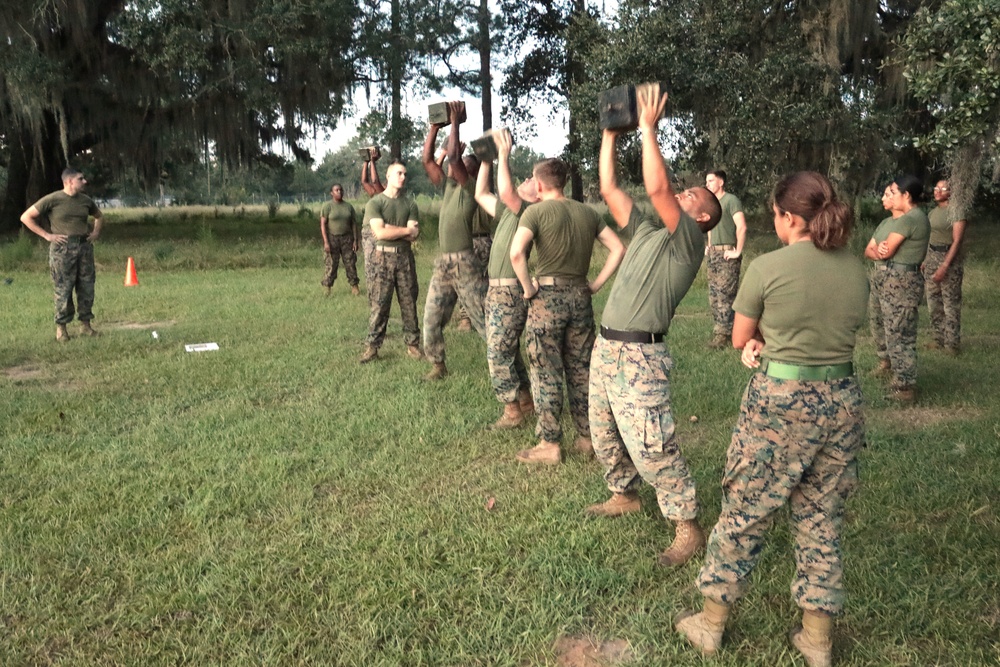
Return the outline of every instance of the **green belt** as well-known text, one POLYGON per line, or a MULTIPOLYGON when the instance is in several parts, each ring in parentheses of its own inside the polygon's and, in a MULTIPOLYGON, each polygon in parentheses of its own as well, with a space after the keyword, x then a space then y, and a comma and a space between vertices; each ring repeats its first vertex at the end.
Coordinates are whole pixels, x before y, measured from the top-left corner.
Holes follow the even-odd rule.
POLYGON ((848 362, 834 365, 818 366, 810 366, 782 363, 763 359, 758 370, 770 377, 779 379, 805 381, 824 381, 842 379, 854 375, 853 362, 848 362))

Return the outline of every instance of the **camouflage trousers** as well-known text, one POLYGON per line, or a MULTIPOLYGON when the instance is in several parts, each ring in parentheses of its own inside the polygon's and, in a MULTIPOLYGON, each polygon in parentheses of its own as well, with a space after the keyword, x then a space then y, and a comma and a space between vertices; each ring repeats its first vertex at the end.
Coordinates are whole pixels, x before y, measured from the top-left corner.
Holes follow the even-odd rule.
POLYGON ((379 349, 384 341, 394 292, 400 307, 405 345, 410 346, 419 346, 420 336, 416 306, 418 294, 414 257, 410 248, 397 253, 384 252, 376 249, 374 253, 373 281, 369 288, 370 311, 369 332, 365 344, 379 349))
POLYGON ((935 283, 932 277, 941 265, 948 251, 935 250, 929 247, 923 266, 924 283, 933 339, 940 347, 956 350, 960 347, 962 291, 962 283, 964 276, 964 254, 960 251, 949 266, 941 283, 935 283))
POLYGON ((732 306, 738 291, 739 281, 742 262, 742 257, 732 260, 724 259, 725 246, 709 246, 708 251, 706 275, 708 283, 709 295, 709 303, 713 319, 713 335, 720 335, 731 336, 734 322, 734 313, 732 306))
POLYGON ((589 365, 595 337, 595 328, 591 298, 588 286, 584 284, 579 286, 542 286, 529 304, 525 333, 530 379, 537 417, 536 433, 539 438, 549 442, 560 443, 562 436, 561 419, 564 399, 563 386, 564 377, 568 396, 570 411, 578 436, 590 437, 588 413, 589 365))
POLYGON ((320 285, 331 288, 337 276, 339 263, 342 259, 349 284, 353 287, 358 285, 359 281, 356 264, 358 260, 354 246, 355 240, 353 233, 338 235, 330 235, 329 240, 331 252, 325 254, 325 261, 326 271, 320 285))
POLYGON ((886 271, 878 269, 878 265, 872 265, 868 273, 870 287, 868 309, 868 317, 870 330, 876 350, 877 355, 880 360, 888 360, 885 338, 885 326, 882 314, 880 299, 886 271))
POLYGON ((523 291, 519 284, 512 286, 492 286, 488 288, 485 304, 486 308, 486 332, 487 356, 492 386, 497 399, 503 403, 510 403, 518 400, 518 390, 530 388, 528 373, 520 349, 520 340, 525 327, 528 309, 527 302, 522 298, 523 291))
POLYGON ((445 345, 443 329, 451 317, 456 304, 460 302, 465 306, 473 327, 485 340, 486 334, 483 303, 488 285, 481 268, 472 250, 448 253, 436 258, 425 304, 423 341, 426 358, 433 363, 443 363, 445 359, 445 345))
POLYGON ((375 247, 375 240, 369 225, 364 225, 361 232, 364 257, 364 268, 366 288, 369 301, 369 308, 372 304, 372 285, 374 281, 375 247))
POLYGON ((610 491, 616 494, 637 491, 643 479, 653 487, 663 516, 672 521, 696 519, 698 512, 695 483, 675 437, 675 426, 670 403, 670 373, 673 363, 666 343, 624 343, 597 336, 590 364, 589 421, 595 455, 605 468, 604 477, 610 491))
MULTIPOLYGON (((487 278, 487 269, 489 261, 489 257, 492 246, 492 237, 487 235, 473 237, 473 251, 482 269, 484 279, 487 278)), ((459 320, 469 319, 468 314, 460 301, 457 308, 459 320)), ((445 323, 447 326, 447 319, 445 323)))
POLYGON ((723 502, 720 517, 709 537, 705 562, 696 581, 703 596, 730 606, 744 595, 748 579, 760 555, 766 533, 779 509, 789 503, 792 536, 795 541, 796 573, 791 585, 792 596, 801 609, 836 614, 843 610, 844 596, 841 539, 845 500, 858 484, 857 455, 865 441, 862 391, 855 378, 816 382, 779 380, 757 372, 750 381, 744 395, 739 420, 731 440, 723 480, 723 502))
POLYGON ((882 276, 876 278, 872 285, 872 291, 878 290, 878 305, 871 326, 877 352, 880 359, 886 359, 890 362, 893 387, 915 386, 917 378, 917 352, 916 348, 918 308, 923 289, 921 275, 915 271, 906 271, 897 266, 886 269, 874 269, 882 276))
POLYGON ((95 285, 96 275, 93 246, 85 237, 72 236, 62 243, 51 243, 49 247, 49 262, 50 272, 54 285, 55 323, 60 324, 67 324, 72 321, 77 310, 74 306, 73 294, 75 289, 76 294, 79 320, 88 323, 93 317, 92 309, 95 297, 95 285))

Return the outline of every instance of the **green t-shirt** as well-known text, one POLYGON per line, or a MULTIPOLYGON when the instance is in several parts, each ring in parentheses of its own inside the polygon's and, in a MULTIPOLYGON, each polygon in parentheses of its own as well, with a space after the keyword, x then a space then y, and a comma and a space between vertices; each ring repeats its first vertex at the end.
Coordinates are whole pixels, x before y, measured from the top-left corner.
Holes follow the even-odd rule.
POLYGON ((63 235, 78 236, 88 235, 92 230, 88 222, 89 216, 100 217, 101 213, 94 201, 87 195, 80 193, 72 197, 60 190, 47 195, 36 202, 34 206, 42 215, 48 218, 50 225, 51 233, 63 235))
MULTIPOLYGON (((894 220, 891 216, 882 220, 873 232, 871 240, 878 244, 888 239, 890 225, 894 220)), ((887 260, 874 260, 874 264, 885 264, 887 260)))
POLYGON ((494 218, 497 222, 493 237, 488 266, 488 278, 493 279, 506 279, 517 278, 510 260, 510 250, 514 236, 517 230, 520 217, 528 206, 523 203, 519 211, 515 212, 508 208, 498 197, 494 218))
POLYGON ((491 216, 483 209, 477 206, 473 217, 472 231, 474 236, 491 235, 496 222, 495 218, 491 216))
MULTIPOLYGON (((914 265, 922 263, 926 254, 930 233, 930 224, 926 215, 921 208, 915 207, 898 218, 890 219, 884 231, 886 237, 881 239, 876 238, 877 243, 882 241, 894 232, 903 236, 904 240, 895 253, 890 259, 893 263, 914 265)), ((876 231, 882 228, 881 224, 876 231)))
POLYGON ((596 211, 582 203, 567 198, 536 203, 522 213, 519 225, 533 232, 536 263, 536 277, 587 278, 595 238, 606 228, 606 224, 596 211))
POLYGON ((765 342, 764 356, 774 361, 802 365, 831 365, 851 361, 856 343, 856 334, 865 317, 868 301, 869 285, 862 263, 845 248, 829 251, 818 250, 810 241, 802 241, 763 255, 753 261, 747 270, 733 306, 736 312, 757 321, 765 342))
MULTIPOLYGON (((383 193, 378 193, 366 204, 365 215, 370 224, 372 219, 382 219, 385 226, 406 227, 409 220, 419 221, 417 205, 413 199, 402 193, 395 198, 390 197, 383 193)), ((387 240, 375 239, 377 246, 400 247, 410 247, 410 241, 405 239, 387 240)))
POLYGON ((736 245, 737 241, 734 215, 743 211, 742 205, 739 199, 733 194, 726 192, 719 200, 722 211, 722 213, 719 223, 710 231, 710 243, 713 245, 736 245))
POLYGON ((359 230, 355 231, 356 219, 356 213, 354 207, 349 203, 345 201, 337 202, 331 199, 323 204, 320 214, 321 218, 327 218, 327 227, 329 235, 341 235, 354 232, 356 236, 359 230))
POLYGON ((676 308, 687 292, 698 273, 704 256, 706 236, 691 217, 682 212, 677 228, 671 235, 656 215, 652 215, 633 206, 628 223, 624 231, 631 234, 632 239, 620 266, 602 317, 602 325, 615 330, 666 333, 676 308))
POLYGON ((477 206, 474 196, 475 181, 470 178, 465 186, 461 186, 453 178, 447 178, 442 205, 440 211, 438 232, 439 236, 439 244, 441 252, 446 253, 465 251, 472 249, 472 231, 473 219, 477 206))
POLYGON ((951 245, 953 241, 953 226, 954 222, 949 218, 949 212, 947 207, 936 206, 928 215, 931 232, 930 231, 929 243, 933 245, 951 245))

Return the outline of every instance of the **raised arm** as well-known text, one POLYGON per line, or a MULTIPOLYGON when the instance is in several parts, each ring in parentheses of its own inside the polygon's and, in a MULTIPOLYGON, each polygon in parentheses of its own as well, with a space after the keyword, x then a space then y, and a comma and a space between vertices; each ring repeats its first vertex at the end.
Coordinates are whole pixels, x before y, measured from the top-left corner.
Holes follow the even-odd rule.
POLYGON ((599 161, 599 173, 601 194, 605 201, 612 216, 619 228, 627 227, 634 201, 617 185, 616 168, 616 148, 617 132, 605 129, 602 136, 599 161))
POLYGON ((497 149, 498 157, 497 188, 500 199, 510 210, 517 212, 521 209, 523 202, 518 195, 511 176, 509 161, 512 144, 512 139, 508 129, 504 128, 501 130, 492 132, 497 149))
POLYGON ((363 189, 370 197, 377 194, 374 190, 373 184, 369 180, 369 161, 365 160, 362 165, 361 176, 360 182, 363 189))
POLYGON ((369 183, 372 188, 372 196, 380 193, 385 190, 385 186, 381 183, 377 168, 377 157, 368 163, 371 177, 369 183))
POLYGON ((681 210, 669 180, 665 162, 661 154, 656 133, 656 127, 665 107, 667 94, 660 94, 658 82, 640 86, 637 90, 637 103, 639 115, 639 124, 642 140, 642 160, 644 183, 652 204, 661 220, 671 234, 675 231, 680 219, 681 210))
POLYGON ((623 259, 625 252, 625 248, 618 236, 610 227, 605 227, 599 234, 597 239, 604 247, 608 249, 609 253, 604 265, 596 278, 589 285, 590 293, 596 294, 617 269, 623 259))
POLYGON ((480 165, 480 167, 477 177, 475 193, 475 199, 482 209, 487 212, 490 216, 496 216, 497 196, 489 191, 491 163, 484 160, 480 165))
POLYGON ((470 179, 462 157, 464 146, 460 140, 460 116, 463 104, 459 102, 449 102, 448 107, 451 126, 448 142, 448 156, 452 178, 463 188, 470 179))
POLYGON ((431 181, 436 187, 440 187, 444 181, 445 175, 441 165, 434 159, 434 151, 439 130, 443 125, 434 123, 430 125, 423 149, 422 156, 422 164, 431 181))

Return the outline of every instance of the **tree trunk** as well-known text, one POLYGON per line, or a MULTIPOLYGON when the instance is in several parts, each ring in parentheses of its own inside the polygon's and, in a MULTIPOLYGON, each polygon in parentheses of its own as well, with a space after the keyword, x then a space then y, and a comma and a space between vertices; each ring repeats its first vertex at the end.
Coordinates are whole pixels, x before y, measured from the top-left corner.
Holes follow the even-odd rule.
POLYGON ((46 132, 41 150, 43 164, 39 163, 35 156, 30 134, 15 127, 7 129, 8 149, 7 182, 0 205, 0 235, 16 234, 21 229, 20 215, 32 204, 44 195, 59 189, 63 158, 57 132, 46 132))
POLYGON ((569 33, 566 40, 567 50, 567 70, 566 75, 567 89, 566 94, 569 117, 568 124, 568 141, 567 150, 570 156, 570 169, 571 197, 578 201, 583 201, 583 182, 577 161, 581 143, 579 132, 571 101, 579 84, 583 83, 584 75, 584 64, 580 61, 576 52, 574 32, 586 13, 586 7, 585 0, 574 0, 572 14, 569 24, 569 33))
POLYGON ((483 127, 484 133, 492 128, 492 102, 491 79, 491 46, 490 23, 490 13, 487 0, 480 0, 477 16, 478 28, 478 48, 480 60, 479 77, 481 96, 483 127))
POLYGON ((401 13, 400 0, 392 0, 391 7, 391 31, 392 39, 389 60, 391 87, 391 122, 389 135, 390 139, 390 153, 393 158, 398 160, 402 158, 402 136, 401 85, 404 51, 402 44, 401 13))

